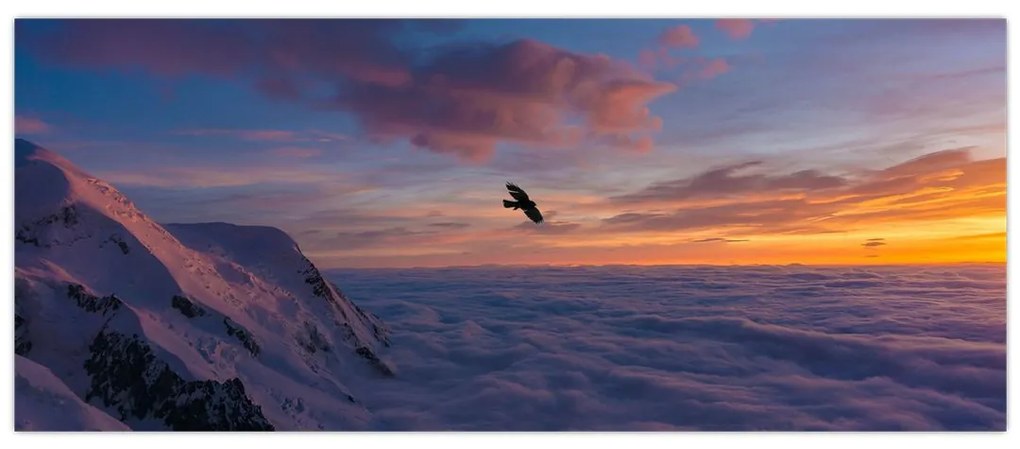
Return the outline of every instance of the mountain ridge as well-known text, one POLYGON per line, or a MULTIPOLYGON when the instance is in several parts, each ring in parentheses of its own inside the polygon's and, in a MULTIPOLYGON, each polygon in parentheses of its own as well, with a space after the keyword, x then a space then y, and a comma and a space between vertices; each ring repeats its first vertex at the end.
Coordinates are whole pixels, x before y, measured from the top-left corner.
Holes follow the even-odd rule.
MULTIPOLYGON (((388 331, 380 319, 350 301, 337 286, 329 283, 286 233, 276 228, 215 223, 159 225, 110 184, 83 171, 58 154, 20 138, 15 143, 15 267, 16 351, 18 356, 49 371, 87 405, 136 430, 253 430, 360 429, 369 427, 372 416, 351 391, 348 380, 394 376, 395 370, 381 353, 389 346, 388 331)), ((21 428, 46 429, 37 420, 21 428)))

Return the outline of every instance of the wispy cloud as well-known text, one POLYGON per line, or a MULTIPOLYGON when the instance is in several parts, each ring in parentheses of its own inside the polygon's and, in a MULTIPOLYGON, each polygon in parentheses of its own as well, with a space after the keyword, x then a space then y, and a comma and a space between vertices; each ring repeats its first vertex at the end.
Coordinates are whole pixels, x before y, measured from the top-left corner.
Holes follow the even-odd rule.
POLYGON ((731 67, 727 60, 720 58, 706 60, 698 70, 697 74, 699 78, 706 80, 714 78, 730 71, 731 67))
POLYGON ((197 129, 187 129, 178 131, 174 134, 189 136, 202 137, 223 137, 254 142, 285 143, 302 143, 317 142, 321 143, 338 142, 344 142, 352 139, 348 136, 342 134, 316 130, 306 130, 302 131, 271 129, 228 129, 201 128, 197 129))
POLYGON ((548 220, 538 224, 530 222, 523 222, 513 227, 517 230, 531 233, 544 234, 562 234, 574 231, 582 226, 578 223, 548 220))
POLYGON ((287 158, 305 159, 322 155, 323 151, 317 148, 300 147, 296 146, 288 146, 284 147, 279 147, 268 150, 269 152, 275 156, 287 158))
POLYGON ((748 161, 713 169, 691 177, 655 183, 640 191, 611 198, 622 203, 666 201, 673 201, 701 197, 718 197, 738 195, 755 192, 814 191, 837 188, 847 184, 848 180, 839 176, 825 174, 816 170, 803 170, 786 174, 754 173, 745 173, 749 170, 762 167, 763 161, 748 161))
POLYGON ((471 223, 459 222, 439 222, 435 223, 431 223, 427 226, 434 227, 450 229, 461 229, 469 227, 471 223))
POLYGON ((45 134, 53 131, 53 126, 39 118, 38 117, 17 115, 15 118, 15 133, 21 135, 34 135, 45 134))
POLYGON ((208 167, 192 166, 168 167, 154 169, 113 171, 101 171, 96 174, 115 184, 122 185, 187 189, 246 186, 264 184, 316 184, 337 181, 337 174, 329 171, 310 169, 306 167, 276 167, 272 166, 228 167, 208 167))
POLYGON ((672 27, 664 31, 660 36, 658 40, 659 44, 664 47, 673 48, 695 48, 699 45, 700 41, 699 37, 693 32, 692 28, 688 25, 681 24, 672 27))
POLYGON ((678 180, 656 183, 638 192, 612 198, 616 203, 627 204, 647 202, 656 208, 673 203, 674 211, 630 212, 604 219, 605 225, 617 228, 659 230, 730 226, 777 232, 802 228, 806 231, 848 229, 870 221, 927 220, 959 216, 961 212, 972 214, 998 214, 1004 210, 1005 159, 971 161, 966 148, 933 153, 871 173, 865 173, 849 178, 808 170, 787 175, 755 174, 739 174, 741 170, 759 166, 761 162, 755 161, 728 166, 678 180))
POLYGON ((739 40, 748 38, 754 29, 755 25, 751 19, 720 19, 715 22, 715 27, 734 40, 739 40))

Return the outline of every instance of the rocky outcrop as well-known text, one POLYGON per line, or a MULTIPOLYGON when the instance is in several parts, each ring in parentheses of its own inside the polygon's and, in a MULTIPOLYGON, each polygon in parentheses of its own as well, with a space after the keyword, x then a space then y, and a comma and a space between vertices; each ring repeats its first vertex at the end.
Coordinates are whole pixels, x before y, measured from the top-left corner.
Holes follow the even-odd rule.
MULTIPOLYGON (((18 242, 29 244, 39 247, 50 247, 54 245, 63 243, 66 244, 74 242, 62 242, 49 239, 46 236, 48 229, 55 226, 61 226, 68 229, 72 228, 79 223, 79 215, 75 206, 63 206, 60 211, 40 218, 30 223, 22 225, 15 233, 15 240, 18 242)), ((86 237, 86 236, 75 237, 75 240, 86 237)))
POLYGON ((309 322, 305 322, 305 334, 297 337, 298 343, 307 351, 313 354, 319 351, 328 352, 332 349, 326 337, 321 334, 316 326, 309 322))
POLYGON ((179 295, 174 295, 171 300, 171 306, 181 312, 185 316, 189 318, 194 318, 207 315, 205 309, 199 306, 186 297, 179 295))
POLYGON ((160 419, 169 429, 192 431, 255 431, 274 430, 274 426, 263 416, 261 407, 252 403, 239 379, 235 378, 220 382, 214 380, 186 381, 164 362, 156 357, 149 346, 136 335, 130 336, 104 329, 89 346, 90 356, 84 366, 91 381, 85 397, 86 401, 98 400, 103 406, 116 410, 121 421, 129 419, 160 419))
POLYGON ((32 349, 32 344, 29 338, 27 320, 18 313, 16 311, 15 316, 15 353, 18 355, 26 355, 32 349))
POLYGON ((226 328, 227 334, 238 339, 242 344, 251 354, 254 357, 258 356, 260 349, 252 334, 238 324, 234 322, 228 317, 224 317, 223 322, 226 328))
POLYGON ((371 344, 358 336, 349 323, 353 320, 358 320, 371 328, 374 339, 388 348, 389 344, 386 330, 377 317, 366 313, 343 295, 338 287, 326 281, 319 270, 305 257, 303 261, 306 267, 301 273, 306 283, 312 286, 313 294, 325 300, 335 312, 339 313, 343 320, 336 323, 341 327, 344 338, 352 343, 356 354, 368 361, 371 366, 387 377, 395 374, 392 368, 385 362, 380 359, 373 349, 371 344), (349 306, 354 312, 354 318, 346 311, 344 306, 349 306))
POLYGON ((369 347, 358 347, 355 352, 366 360, 381 373, 387 376, 394 376, 395 374, 391 367, 378 358, 378 357, 369 347))
POLYGON ((90 293, 81 284, 68 284, 67 296, 76 301, 77 306, 89 312, 98 313, 104 315, 109 315, 114 313, 120 309, 122 305, 122 301, 114 295, 99 297, 90 293))
POLYGON ((130 253, 130 248, 125 240, 120 235, 116 234, 112 234, 108 239, 100 243, 100 247, 104 247, 108 243, 116 245, 122 253, 126 255, 130 253))

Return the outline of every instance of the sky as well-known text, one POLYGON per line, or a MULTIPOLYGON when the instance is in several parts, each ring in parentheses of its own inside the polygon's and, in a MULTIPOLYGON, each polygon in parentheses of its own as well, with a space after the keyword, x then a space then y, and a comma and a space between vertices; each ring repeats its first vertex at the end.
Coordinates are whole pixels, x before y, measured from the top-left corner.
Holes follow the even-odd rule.
POLYGON ((390 267, 504 264, 868 264, 1004 262, 1006 255, 1006 25, 1004 20, 610 19, 514 20, 17 20, 15 27, 15 134, 55 151, 122 190, 145 212, 160 222, 226 222, 280 227, 321 267, 390 267), (523 186, 547 219, 539 226, 501 205, 507 179, 523 186))

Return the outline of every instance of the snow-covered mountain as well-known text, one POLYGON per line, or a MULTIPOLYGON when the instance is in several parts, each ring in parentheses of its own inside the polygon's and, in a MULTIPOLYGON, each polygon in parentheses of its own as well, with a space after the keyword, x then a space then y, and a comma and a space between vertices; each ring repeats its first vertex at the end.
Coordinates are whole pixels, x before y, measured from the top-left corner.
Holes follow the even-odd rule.
POLYGON ((21 139, 15 141, 15 220, 16 428, 26 430, 252 430, 365 429, 372 415, 357 398, 362 392, 350 390, 351 379, 379 378, 379 383, 395 372, 381 353, 389 346, 386 329, 378 318, 355 305, 334 285, 326 281, 291 238, 276 228, 218 223, 161 225, 151 220, 111 185, 82 171, 57 154, 21 139))

